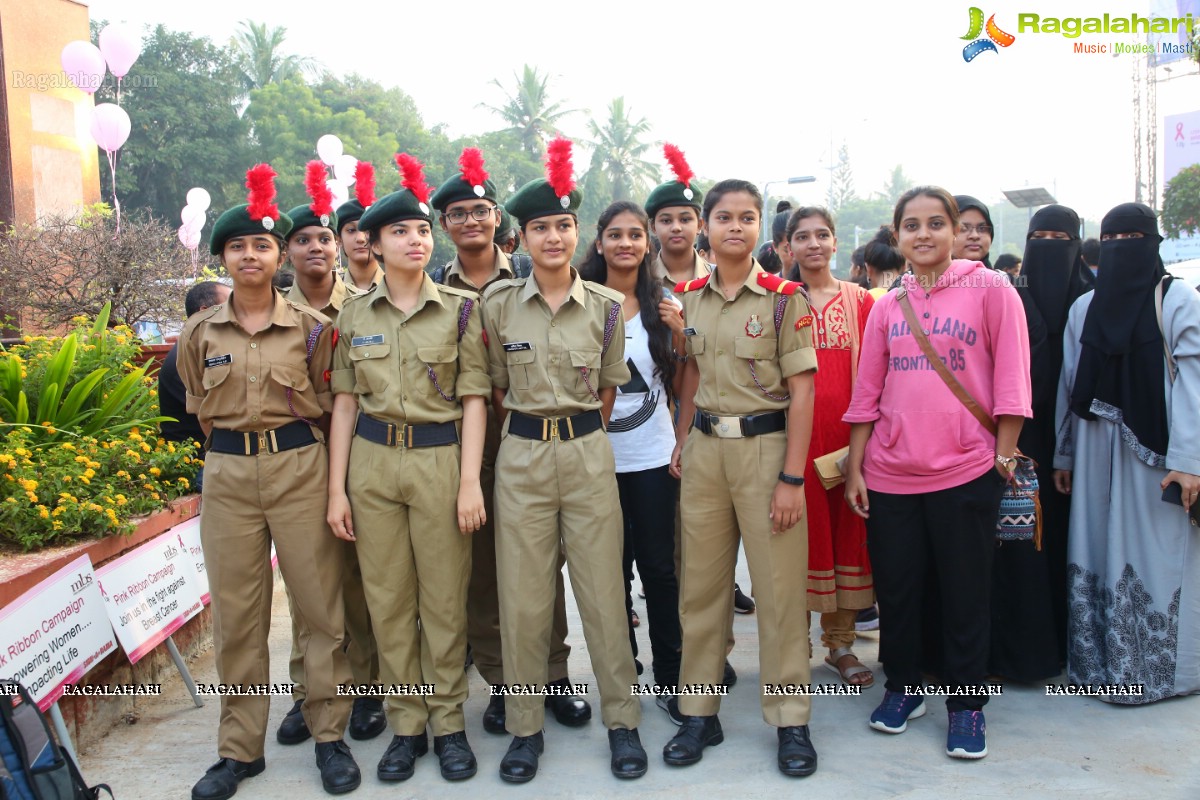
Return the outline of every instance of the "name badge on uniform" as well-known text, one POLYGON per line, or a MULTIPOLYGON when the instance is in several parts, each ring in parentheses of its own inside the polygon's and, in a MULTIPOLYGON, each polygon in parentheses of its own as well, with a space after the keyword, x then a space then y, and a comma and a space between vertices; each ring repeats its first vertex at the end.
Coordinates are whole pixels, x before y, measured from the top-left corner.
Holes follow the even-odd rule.
POLYGON ((353 337, 351 340, 351 347, 355 347, 384 344, 384 334, 374 334, 376 335, 353 337))
POLYGON ((515 342, 503 343, 502 345, 505 352, 513 352, 528 351, 533 349, 532 343, 525 341, 523 342, 515 342))
POLYGON ((233 363, 232 362, 232 354, 225 354, 225 355, 208 358, 206 358, 204 363, 206 368, 211 368, 233 363))
POLYGON ((688 326, 683 329, 683 335, 686 337, 697 335, 697 330, 693 327, 688 326))

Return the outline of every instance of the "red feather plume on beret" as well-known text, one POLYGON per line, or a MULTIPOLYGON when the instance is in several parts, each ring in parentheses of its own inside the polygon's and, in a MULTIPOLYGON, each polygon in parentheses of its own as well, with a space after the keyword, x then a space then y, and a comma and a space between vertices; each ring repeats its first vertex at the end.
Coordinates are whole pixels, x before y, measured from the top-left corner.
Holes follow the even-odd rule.
POLYGON ((674 173, 677 181, 687 186, 695 176, 695 174, 690 167, 683 152, 676 146, 666 142, 663 147, 663 153, 670 167, 674 173))
POLYGON ((267 217, 275 221, 279 218, 279 208, 274 202, 276 195, 274 180, 277 174, 269 164, 258 164, 247 171, 245 184, 248 190, 247 200, 248 206, 248 216, 253 220, 261 220, 267 217))
POLYGON ((415 196, 420 203, 427 203, 433 189, 425 181, 423 173, 423 164, 414 157, 406 153, 399 153, 394 157, 401 174, 401 184, 415 196))
POLYGON ((368 162, 360 160, 356 166, 354 175, 355 179, 355 195, 358 202, 364 209, 375 202, 375 173, 373 165, 368 162))
POLYGON ((576 185, 573 178, 572 149, 572 142, 560 136, 549 143, 547 151, 546 164, 547 180, 556 195, 561 198, 569 195, 576 185))
POLYGON ((489 177, 489 173, 485 170, 483 154, 479 148, 464 148, 460 156, 459 163, 463 180, 471 187, 482 186, 489 177))
POLYGON ((313 214, 319 218, 333 214, 333 195, 327 184, 328 177, 325 165, 319 160, 311 160, 306 167, 305 188, 312 201, 309 207, 313 214))

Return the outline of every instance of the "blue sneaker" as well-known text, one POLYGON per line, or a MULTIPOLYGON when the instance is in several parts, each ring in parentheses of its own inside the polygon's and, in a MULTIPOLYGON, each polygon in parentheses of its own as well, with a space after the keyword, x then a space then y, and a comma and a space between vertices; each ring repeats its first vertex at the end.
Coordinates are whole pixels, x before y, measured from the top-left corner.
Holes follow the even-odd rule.
POLYGON ((883 700, 873 712, 869 721, 869 726, 873 729, 892 734, 898 734, 904 732, 907 728, 907 720, 923 716, 927 711, 921 695, 908 695, 902 692, 894 692, 886 689, 883 700))
POLYGON ((949 726, 946 751, 950 757, 969 759, 980 759, 987 755, 985 736, 986 726, 983 711, 955 711, 949 713, 949 726))

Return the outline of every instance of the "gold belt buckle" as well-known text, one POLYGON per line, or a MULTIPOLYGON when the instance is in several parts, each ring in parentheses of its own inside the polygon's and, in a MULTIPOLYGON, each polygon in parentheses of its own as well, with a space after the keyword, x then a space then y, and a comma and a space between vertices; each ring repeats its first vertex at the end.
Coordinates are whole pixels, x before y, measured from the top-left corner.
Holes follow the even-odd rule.
POLYGON ((710 427, 714 435, 720 438, 740 439, 744 437, 741 426, 741 417, 735 416, 709 415, 710 427))
POLYGON ((406 423, 404 425, 404 434, 403 438, 405 443, 405 447, 411 449, 413 446, 413 425, 406 423))
POLYGON ((571 417, 567 417, 562 421, 565 421, 567 426, 568 439, 572 439, 576 437, 573 430, 573 423, 571 417))
POLYGON ((550 439, 560 439, 559 425, 560 421, 558 417, 551 419, 547 419, 546 421, 549 427, 550 439))

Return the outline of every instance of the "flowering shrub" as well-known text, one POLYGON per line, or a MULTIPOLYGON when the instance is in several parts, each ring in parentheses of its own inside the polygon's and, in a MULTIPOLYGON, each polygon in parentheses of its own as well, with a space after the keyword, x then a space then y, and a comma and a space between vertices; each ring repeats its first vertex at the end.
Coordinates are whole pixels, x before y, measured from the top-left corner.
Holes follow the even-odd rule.
POLYGON ((23 342, 0 353, 0 537, 27 550, 72 538, 132 531, 131 518, 162 507, 167 501, 188 493, 201 462, 194 444, 169 443, 159 438, 154 426, 158 421, 155 379, 132 363, 140 345, 128 327, 107 328, 107 306, 95 322, 76 317, 76 330, 63 337, 25 337, 23 342))

